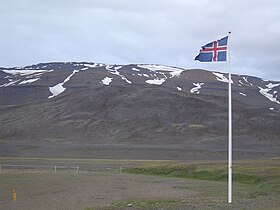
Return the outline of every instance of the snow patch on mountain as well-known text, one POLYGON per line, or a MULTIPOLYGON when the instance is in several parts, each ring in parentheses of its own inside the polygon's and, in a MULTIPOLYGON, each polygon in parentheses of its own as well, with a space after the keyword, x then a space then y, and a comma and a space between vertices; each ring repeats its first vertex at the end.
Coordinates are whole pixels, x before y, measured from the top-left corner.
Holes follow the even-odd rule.
POLYGON ((29 84, 35 82, 41 78, 33 78, 35 79, 30 79, 22 81, 19 83, 20 85, 23 84, 29 84))
POLYGON ((99 63, 96 63, 92 64, 84 64, 84 66, 90 68, 94 68, 101 65, 97 64, 99 63))
POLYGON ((59 94, 63 93, 66 89, 67 88, 63 87, 64 84, 69 81, 74 74, 80 71, 78 70, 74 70, 71 75, 68 76, 62 83, 58 83, 58 84, 52 87, 49 87, 49 91, 53 94, 47 98, 49 98, 49 99, 59 95, 59 94))
POLYGON ((160 72, 157 73, 161 74, 165 79, 169 79, 168 78, 164 73, 160 72))
MULTIPOLYGON (((44 72, 40 73, 38 73, 26 76, 26 79, 35 78, 37 78, 44 74, 44 72)), ((54 70, 50 70, 49 72, 53 71, 54 70)))
MULTIPOLYGON (((216 77, 217 80, 222 82, 229 83, 229 81, 224 75, 220 73, 212 72, 216 77)), ((232 79, 231 82, 232 83, 233 83, 232 79)))
POLYGON ((143 77, 141 76, 148 77, 149 79, 149 75, 145 74, 141 74, 139 73, 136 75, 143 77))
POLYGON ((201 88, 204 83, 193 83, 193 85, 196 86, 189 91, 192 93, 199 94, 201 88))
MULTIPOLYGON (((77 64, 73 64, 73 66, 81 66, 89 68, 94 68, 100 66, 100 64, 98 63, 88 64, 90 63, 75 63, 77 64)), ((103 63, 102 65, 104 65, 103 63)))
POLYGON ((138 71, 139 73, 140 70, 136 68, 133 67, 132 70, 134 71, 138 71))
POLYGON ((14 75, 14 76, 18 75, 22 76, 29 75, 42 72, 49 72, 54 70, 2 70, 3 72, 14 75))
POLYGON ((180 75, 183 71, 182 69, 181 71, 173 72, 168 73, 171 75, 171 78, 176 76, 177 77, 181 76, 180 75))
POLYGON ((157 79, 149 80, 144 81, 149 84, 160 85, 162 85, 165 81, 167 79, 163 79, 155 78, 157 79))
POLYGON ((105 77, 102 81, 101 79, 101 83, 105 85, 108 85, 112 82, 113 78, 107 77, 105 77))
POLYGON ((270 83, 267 85, 266 86, 271 89, 280 85, 280 83, 277 83, 275 84, 270 83))
POLYGON ((66 90, 65 86, 64 88, 63 85, 65 83, 60 83, 52 87, 49 87, 49 91, 54 95, 52 95, 48 97, 49 99, 59 95, 60 94, 66 90))
POLYGON ((251 86, 253 86, 253 84, 249 82, 247 77, 243 77, 244 81, 250 85, 251 86))
POLYGON ((110 73, 118 76, 122 78, 121 79, 125 81, 130 84, 132 83, 132 82, 128 80, 125 76, 121 75, 119 71, 116 71, 121 68, 123 67, 121 66, 115 67, 111 65, 108 65, 104 68, 106 68, 106 70, 110 71, 110 73))
POLYGON ((240 86, 245 84, 241 81, 243 80, 238 80, 238 82, 242 85, 238 85, 240 86))
POLYGON ((0 87, 6 87, 16 85, 16 83, 20 84, 18 85, 31 83, 36 81, 39 80, 41 75, 47 72, 51 72, 54 70, 29 70, 31 69, 24 70, 20 69, 22 70, 15 69, 17 70, 1 70, 4 72, 10 75, 5 77, 7 79, 8 77, 9 82, 1 85, 0 87), (21 80, 23 76, 25 80, 21 81, 21 80), (18 78, 21 77, 21 79, 18 78))
POLYGON ((120 69, 124 66, 117 66, 113 68, 116 70, 120 69))
POLYGON ((151 71, 159 72, 162 71, 167 71, 171 76, 171 78, 175 76, 179 77, 180 75, 184 70, 182 69, 177 68, 173 67, 166 66, 160 65, 150 64, 148 65, 137 65, 138 67, 150 70, 151 71))
POLYGON ((6 87, 11 86, 18 82, 19 81, 21 80, 14 80, 16 81, 11 80, 11 81, 0 86, 1 87, 6 87))
POLYGON ((122 75, 120 75, 122 80, 126 81, 128 84, 132 84, 133 83, 122 75))
POLYGON ((269 91, 273 90, 271 89, 280 85, 280 83, 276 83, 276 84, 269 83, 269 84, 265 86, 268 88, 257 87, 261 90, 258 91, 264 96, 269 99, 269 100, 278 104, 280 104, 280 102, 276 100, 278 99, 276 97, 278 96, 276 95, 277 91, 276 94, 274 90, 273 94, 270 94, 269 91))

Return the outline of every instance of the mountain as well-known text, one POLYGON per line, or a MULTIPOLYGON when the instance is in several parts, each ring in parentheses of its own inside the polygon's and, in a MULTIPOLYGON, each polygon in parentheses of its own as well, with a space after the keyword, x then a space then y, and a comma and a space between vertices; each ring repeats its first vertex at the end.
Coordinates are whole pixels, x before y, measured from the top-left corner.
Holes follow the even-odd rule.
MULTIPOLYGON (((114 158, 163 159, 220 159, 226 157, 227 143, 227 109, 228 79, 227 74, 197 69, 190 70, 167 66, 146 64, 113 65, 85 62, 56 62, 52 63, 43 63, 24 67, 6 68, 0 68, 0 123, 1 128, 0 139, 0 156, 40 156, 114 158)), ((279 124, 280 118, 280 82, 264 80, 260 78, 244 75, 232 75, 233 119, 233 138, 234 158, 247 158, 267 156, 279 156, 280 136, 279 124)))

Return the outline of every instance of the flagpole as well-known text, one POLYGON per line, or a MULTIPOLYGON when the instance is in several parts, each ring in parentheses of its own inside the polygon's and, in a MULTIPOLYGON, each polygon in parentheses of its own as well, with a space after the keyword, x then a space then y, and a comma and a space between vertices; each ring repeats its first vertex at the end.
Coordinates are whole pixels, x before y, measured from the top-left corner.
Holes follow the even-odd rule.
POLYGON ((231 81, 231 77, 230 58, 230 40, 231 32, 229 32, 228 35, 227 61, 229 77, 228 94, 228 202, 229 204, 232 203, 232 100, 231 81))

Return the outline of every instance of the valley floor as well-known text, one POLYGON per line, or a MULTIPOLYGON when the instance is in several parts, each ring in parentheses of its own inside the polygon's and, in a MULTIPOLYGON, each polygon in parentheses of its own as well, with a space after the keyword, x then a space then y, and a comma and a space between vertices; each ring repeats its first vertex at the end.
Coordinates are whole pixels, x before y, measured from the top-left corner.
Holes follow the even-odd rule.
MULTIPOLYGON (((1 157, 0 162, 2 167, 0 173, 0 209, 18 209, 22 210, 39 209, 58 210, 99 209, 277 209, 280 205, 280 195, 278 190, 275 191, 270 189, 263 192, 256 191, 256 185, 234 183, 233 188, 233 204, 227 204, 227 182, 176 178, 160 176, 151 176, 131 174, 124 174, 125 168, 152 165, 170 165, 177 164, 179 161, 154 161, 83 159, 36 158, 9 158, 1 157), (74 169, 62 169, 58 167, 55 172, 53 166, 79 166, 79 173, 74 169), (13 186, 16 190, 17 194, 17 200, 12 202, 12 190, 13 186), (37 168, 34 166, 45 166, 45 168, 37 168), (15 165, 27 165, 25 168, 15 165)), ((237 162, 238 166, 250 171, 253 165, 260 167, 263 165, 273 173, 279 173, 279 158, 277 159, 255 160, 237 162)), ((179 163, 198 164, 220 164, 220 161, 182 161, 179 163)), ((279 184, 279 179, 273 180, 273 184, 279 184)), ((262 172, 258 171, 260 176, 262 172)))
MULTIPOLYGON (((168 144, 154 144, 150 143, 132 144, 125 143, 113 144, 98 144, 70 142, 38 142, 36 141, 27 143, 23 140, 13 141, 0 141, 0 157, 29 157, 52 158, 52 157, 59 158, 73 158, 77 157, 81 158, 100 159, 125 159, 148 160, 227 160, 228 155, 226 142, 224 146, 214 146, 206 142, 204 144, 196 145, 195 143, 178 145, 168 144)), ((273 146, 265 145, 250 147, 246 145, 241 145, 237 148, 236 144, 233 145, 233 160, 254 159, 276 157, 280 156, 280 147, 275 145, 273 146)))

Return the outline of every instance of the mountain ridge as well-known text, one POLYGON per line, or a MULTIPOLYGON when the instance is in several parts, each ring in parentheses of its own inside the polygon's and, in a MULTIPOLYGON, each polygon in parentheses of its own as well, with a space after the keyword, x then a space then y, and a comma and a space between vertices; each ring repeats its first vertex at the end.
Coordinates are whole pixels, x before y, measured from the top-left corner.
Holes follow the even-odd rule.
MULTIPOLYGON (((52 63, 42 63, 19 68, 0 68, 0 84, 1 90, 6 87, 32 87, 37 84, 38 89, 48 86, 48 98, 55 97, 67 90, 67 87, 72 88, 97 86, 102 85, 115 85, 136 83, 137 84, 144 84, 163 85, 169 87, 175 88, 179 91, 188 92, 198 95, 202 90, 206 94, 218 95, 220 90, 222 95, 226 96, 226 90, 228 81, 227 74, 218 72, 211 72, 206 70, 196 69, 187 69, 151 64, 108 65, 104 64, 88 62, 70 62, 68 63, 58 62, 52 63), (214 94, 206 91, 214 88, 216 91, 214 94)), ((246 98, 247 94, 244 90, 253 92, 254 97, 265 97, 264 100, 259 100, 265 105, 272 104, 278 107, 279 102, 278 95, 280 82, 265 80, 256 77, 232 74, 233 88, 233 94, 237 93, 246 98), (271 103, 264 101, 268 99, 271 103)), ((244 101, 244 98, 238 97, 244 101)))

